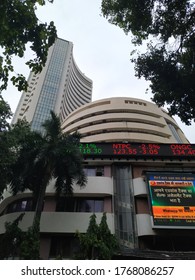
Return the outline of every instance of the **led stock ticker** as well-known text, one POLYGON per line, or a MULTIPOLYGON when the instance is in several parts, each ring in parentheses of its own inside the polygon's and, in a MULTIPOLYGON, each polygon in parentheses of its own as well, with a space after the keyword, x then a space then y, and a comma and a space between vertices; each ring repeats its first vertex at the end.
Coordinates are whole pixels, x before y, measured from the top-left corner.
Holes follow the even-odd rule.
POLYGON ((130 157, 137 158, 160 157, 165 158, 163 157, 186 158, 195 158, 195 144, 171 144, 137 143, 103 143, 80 143, 80 150, 84 157, 88 157, 92 156, 97 157, 130 157))

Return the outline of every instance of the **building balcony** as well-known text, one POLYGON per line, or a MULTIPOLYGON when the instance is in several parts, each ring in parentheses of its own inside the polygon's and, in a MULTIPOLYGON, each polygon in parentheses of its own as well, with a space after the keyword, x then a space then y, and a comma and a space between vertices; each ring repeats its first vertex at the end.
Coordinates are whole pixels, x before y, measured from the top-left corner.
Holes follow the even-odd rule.
MULTIPOLYGON (((100 176, 89 176, 87 180, 88 180, 86 186, 81 188, 75 184, 73 187, 73 191, 74 195, 85 195, 89 194, 94 196, 97 195, 105 196, 106 195, 112 195, 113 193, 113 182, 112 178, 108 177, 100 176)), ((47 193, 53 193, 55 192, 54 183, 55 182, 51 182, 47 188, 47 193)))
MULTIPOLYGON (((77 230, 82 233, 86 232, 87 228, 88 228, 90 216, 94 213, 69 212, 43 212, 41 217, 40 230, 41 233, 75 233, 77 230)), ((0 234, 2 234, 6 231, 4 226, 6 222, 13 222, 22 212, 18 212, 16 213, 12 213, 4 215, 0 217, 0 234)), ((25 231, 32 225, 33 220, 34 212, 26 212, 22 220, 19 225, 22 230, 25 231)), ((107 223, 111 233, 114 233, 114 214, 110 213, 107 213, 107 223)), ((97 218, 97 222, 98 224, 101 220, 103 213, 95 213, 97 218)))

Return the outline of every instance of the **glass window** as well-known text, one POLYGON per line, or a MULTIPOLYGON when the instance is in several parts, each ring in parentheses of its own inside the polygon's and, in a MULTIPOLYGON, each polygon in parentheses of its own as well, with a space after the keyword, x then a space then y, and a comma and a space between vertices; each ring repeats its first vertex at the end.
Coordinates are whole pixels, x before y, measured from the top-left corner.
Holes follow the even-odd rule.
POLYGON ((104 168, 102 167, 97 167, 96 170, 96 176, 104 176, 104 168))
POLYGON ((32 200, 30 197, 29 199, 19 200, 14 202, 9 205, 8 206, 6 212, 7 213, 19 212, 28 211, 32 211, 32 200))
POLYGON ((176 129, 173 125, 169 123, 168 125, 172 133, 172 134, 176 140, 178 144, 179 143, 183 143, 183 142, 178 133, 176 129))
POLYGON ((78 198, 77 207, 77 212, 103 212, 104 200, 100 198, 96 199, 88 199, 80 198, 79 200, 78 198))
POLYGON ((104 208, 104 199, 102 198, 77 198, 74 197, 70 198, 60 198, 57 203, 56 210, 58 212, 103 212, 104 208))
POLYGON ((84 168, 84 173, 85 171, 86 176, 104 176, 104 167, 86 167, 88 168, 84 168))
POLYGON ((87 200, 83 199, 81 200, 80 200, 78 204, 78 208, 77 211, 80 212, 93 212, 93 202, 95 201, 91 200, 87 200))
POLYGON ((23 201, 21 201, 21 211, 25 211, 27 205, 27 201, 25 200, 23 201))
POLYGON ((94 203, 94 212, 103 212, 104 208, 103 210, 104 206, 104 201, 102 200, 95 200, 94 203))
POLYGON ((75 212, 75 198, 73 197, 63 197, 59 198, 59 199, 56 206, 56 211, 59 212, 75 212))
POLYGON ((96 176, 96 169, 94 168, 87 168, 85 169, 84 170, 85 174, 88 176, 96 176))

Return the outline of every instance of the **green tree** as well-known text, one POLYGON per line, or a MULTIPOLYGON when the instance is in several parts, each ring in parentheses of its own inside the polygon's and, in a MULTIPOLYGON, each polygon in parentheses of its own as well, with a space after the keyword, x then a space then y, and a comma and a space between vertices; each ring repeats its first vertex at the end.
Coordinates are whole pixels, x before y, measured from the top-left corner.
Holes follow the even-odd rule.
POLYGON ((9 120, 11 118, 12 114, 10 107, 7 102, 6 103, 0 94, 0 133, 4 132, 2 131, 8 130, 10 126, 9 125, 8 119, 9 120))
POLYGON ((10 161, 9 160, 9 149, 7 141, 7 132, 9 129, 9 125, 8 120, 11 116, 11 111, 9 105, 5 102, 1 96, 0 97, 0 199, 4 189, 6 186, 6 178, 5 174, 7 173, 7 166, 10 161))
POLYGON ((107 259, 111 259, 114 254, 117 251, 118 247, 118 243, 116 238, 115 235, 111 234, 110 230, 108 227, 106 213, 103 213, 103 215, 101 221, 99 225, 96 223, 96 216, 95 214, 91 215, 88 228, 85 234, 80 234, 78 231, 76 235, 77 235, 79 239, 80 247, 79 253, 77 254, 76 258, 81 259, 100 259, 104 260, 107 259))
POLYGON ((99 259, 111 259, 115 252, 116 254, 118 247, 118 243, 115 235, 111 234, 110 230, 107 223, 107 218, 106 213, 103 213, 103 214, 99 227, 99 236, 101 240, 99 252, 99 259))
POLYGON ((13 222, 6 222, 5 225, 5 233, 0 236, 0 259, 12 259, 16 258, 23 259, 31 259, 33 260, 40 259, 39 250, 40 245, 39 232, 39 227, 38 222, 36 226, 32 226, 25 232, 23 232, 19 226, 19 224, 22 220, 25 213, 21 213, 13 222))
POLYGON ((0 102, 1 117, 0 124, 0 197, 2 197, 3 192, 7 187, 8 182, 9 184, 9 179, 11 175, 11 167, 14 163, 17 160, 21 145, 25 142, 27 138, 31 139, 32 134, 30 130, 30 127, 28 123, 24 121, 18 121, 15 125, 10 127, 9 123, 7 122, 7 118, 12 115, 8 105, 4 101, 0 102))
POLYGON ((150 86, 153 96, 152 100, 160 106, 167 105, 171 115, 178 115, 183 122, 188 125, 195 120, 195 78, 195 20, 195 1, 189 0, 147 0, 143 1, 137 0, 102 0, 102 13, 111 23, 116 25, 123 29, 127 33, 131 32, 132 38, 132 43, 137 47, 136 52, 132 53, 132 60, 135 64, 135 73, 138 78, 144 77, 148 81, 150 81, 150 86), (139 47, 143 42, 147 42, 146 52, 141 54, 139 47))
POLYGON ((29 227, 27 231, 22 233, 22 239, 20 243, 19 250, 19 258, 25 260, 35 260, 40 259, 40 238, 39 233, 40 227, 39 229, 39 224, 37 221, 37 223, 30 227, 29 227))
POLYGON ((10 187, 13 193, 14 194, 25 191, 27 189, 31 190, 34 196, 35 208, 34 224, 39 223, 41 217, 46 189, 50 181, 53 179, 55 180, 55 186, 57 195, 64 194, 64 195, 72 193, 72 187, 74 182, 81 186, 84 186, 86 182, 86 177, 83 170, 82 157, 79 148, 80 136, 76 133, 70 135, 62 133, 60 122, 59 118, 51 111, 51 118, 44 123, 43 126, 45 130, 44 135, 33 131, 28 135, 20 146, 17 159, 11 167, 12 172, 9 178, 10 187))
MULTIPOLYGON (((20 91, 27 88, 27 83, 24 76, 21 74, 14 75, 14 68, 12 62, 13 56, 24 57, 25 51, 28 43, 28 45, 36 57, 25 62, 34 73, 40 72, 46 61, 48 49, 54 42, 56 37, 56 29, 53 22, 48 23, 50 24, 40 22, 36 15, 36 10, 38 5, 44 6, 47 2, 43 0, 0 0, 0 45, 1 49, 0 62, 0 92, 8 87, 9 74, 13 74, 11 78, 12 82, 20 91)), ((53 2, 53 0, 48 0, 48 2, 53 2)))
POLYGON ((92 215, 91 215, 88 228, 85 234, 81 234, 78 232, 75 234, 78 236, 80 245, 80 249, 78 254, 77 254, 76 258, 81 259, 96 259, 98 258, 99 240, 98 238, 99 234, 99 228, 96 222, 96 215, 94 214, 92 215))
POLYGON ((18 256, 19 250, 19 249, 23 235, 22 231, 18 226, 19 223, 22 219, 24 215, 22 212, 12 223, 10 222, 8 223, 7 221, 5 224, 5 232, 4 234, 0 236, 0 259, 7 259, 11 258, 13 259, 18 256))

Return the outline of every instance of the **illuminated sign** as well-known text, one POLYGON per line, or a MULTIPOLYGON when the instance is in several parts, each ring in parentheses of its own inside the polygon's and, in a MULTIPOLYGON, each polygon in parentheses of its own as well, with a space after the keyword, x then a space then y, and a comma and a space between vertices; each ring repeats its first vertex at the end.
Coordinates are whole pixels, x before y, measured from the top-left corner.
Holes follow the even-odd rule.
POLYGON ((163 157, 186 158, 195 158, 195 144, 160 144, 138 143, 80 143, 80 150, 84 157, 88 157, 92 156, 97 157, 128 157, 137 158, 160 157, 165 158, 163 157))
POLYGON ((150 196, 151 206, 153 221, 153 226, 162 228, 167 227, 171 227, 175 228, 182 227, 195 227, 195 175, 186 173, 178 174, 163 174, 165 173, 157 174, 147 174, 149 192, 150 196))

